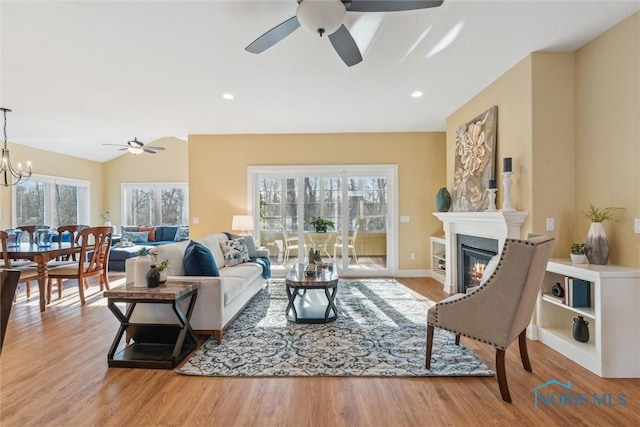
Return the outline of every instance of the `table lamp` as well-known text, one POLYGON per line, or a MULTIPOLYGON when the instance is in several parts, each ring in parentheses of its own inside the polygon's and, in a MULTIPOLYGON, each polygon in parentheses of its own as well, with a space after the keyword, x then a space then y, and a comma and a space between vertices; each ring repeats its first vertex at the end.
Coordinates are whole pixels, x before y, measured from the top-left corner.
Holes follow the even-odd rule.
POLYGON ((232 230, 236 231, 240 231, 244 235, 249 235, 254 229, 253 215, 233 215, 232 224, 232 230))

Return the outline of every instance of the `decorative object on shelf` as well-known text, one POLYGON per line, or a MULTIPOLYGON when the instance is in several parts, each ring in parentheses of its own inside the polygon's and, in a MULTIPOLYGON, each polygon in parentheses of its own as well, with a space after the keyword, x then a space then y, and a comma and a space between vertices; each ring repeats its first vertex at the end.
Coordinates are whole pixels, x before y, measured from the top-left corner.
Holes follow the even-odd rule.
POLYGON ((157 269, 156 265, 152 264, 146 276, 147 286, 150 288, 154 288, 159 286, 160 282, 160 273, 157 269))
POLYGON ((503 172, 512 172, 512 159, 511 157, 507 157, 503 159, 503 172))
POLYGON ((610 251, 607 235, 601 222, 607 221, 618 222, 617 215, 623 208, 613 207, 599 208, 589 203, 589 208, 582 211, 582 216, 591 221, 585 244, 585 253, 590 264, 603 265, 607 265, 610 251))
POLYGON ((487 188, 488 198, 488 206, 486 210, 484 211, 488 212, 492 212, 497 211, 496 204, 496 198, 497 188, 493 187, 491 187, 491 181, 495 186, 495 180, 490 180, 490 186, 488 190, 487 188))
POLYGON ((449 192, 446 187, 441 187, 436 194, 436 200, 435 198, 436 205, 436 209, 440 212, 448 212, 451 206, 451 196, 449 192))
POLYGON ((158 257, 159 255, 157 251, 151 250, 149 253, 149 255, 153 261, 153 263, 160 274, 160 284, 166 283, 167 278, 168 274, 166 269, 169 266, 170 260, 166 259, 158 263, 158 257))
POLYGON ((585 343, 589 341, 589 335, 588 322, 584 320, 583 316, 579 316, 576 318, 574 318, 573 332, 573 336, 575 340, 585 343))
POLYGON ((319 217, 313 217, 309 222, 315 229, 318 233, 326 232, 329 227, 333 229, 335 228, 335 224, 330 220, 322 218, 318 216, 319 217))
POLYGON ((321 262, 321 258, 320 251, 318 250, 316 250, 314 254, 314 261, 317 262, 321 262))
POLYGON ((556 283, 556 284, 552 286, 552 294, 557 297, 562 298, 565 296, 564 288, 560 283, 556 283))
POLYGON ((488 180, 494 177, 494 172, 497 117, 497 105, 490 108, 474 119, 459 128, 456 133, 453 198, 453 212, 475 212, 482 211, 486 205, 486 194, 488 180))
POLYGON ((134 267, 134 287, 147 287, 147 275, 153 263, 149 255, 149 251, 146 247, 142 247, 138 252, 138 256, 135 262, 134 267))
POLYGON ((570 256, 573 264, 584 264, 586 260, 585 249, 585 243, 573 243, 570 250, 570 256))
POLYGON ((4 118, 4 143, 2 151, 2 158, 0 166, 0 184, 6 187, 18 184, 27 180, 32 176, 32 166, 30 161, 27 162, 27 172, 23 171, 22 164, 18 163, 16 170, 11 163, 9 150, 7 146, 7 121, 6 116, 7 112, 11 112, 13 110, 6 108, 0 108, 3 112, 4 118))
POLYGON ((512 182, 511 178, 512 172, 502 172, 503 178, 504 194, 503 207, 499 210, 504 212, 511 211, 516 211, 513 204, 511 197, 511 190, 512 182))
POLYGON ((21 242, 22 230, 20 229, 6 229, 5 231, 7 234, 7 246, 10 247, 19 247, 21 242))

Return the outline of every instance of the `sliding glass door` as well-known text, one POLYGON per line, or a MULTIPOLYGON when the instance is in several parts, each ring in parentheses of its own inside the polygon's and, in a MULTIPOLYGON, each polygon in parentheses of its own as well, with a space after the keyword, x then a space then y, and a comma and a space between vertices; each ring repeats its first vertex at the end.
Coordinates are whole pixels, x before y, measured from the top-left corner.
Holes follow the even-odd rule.
POLYGON ((393 222, 396 199, 395 190, 396 167, 392 165, 376 166, 341 166, 249 167, 249 193, 256 220, 257 240, 270 250, 275 274, 285 274, 295 262, 306 262, 310 250, 318 254, 324 262, 335 262, 343 275, 357 276, 386 275, 391 273, 395 264, 395 227, 393 222), (323 224, 329 225, 323 230, 316 227, 323 224))

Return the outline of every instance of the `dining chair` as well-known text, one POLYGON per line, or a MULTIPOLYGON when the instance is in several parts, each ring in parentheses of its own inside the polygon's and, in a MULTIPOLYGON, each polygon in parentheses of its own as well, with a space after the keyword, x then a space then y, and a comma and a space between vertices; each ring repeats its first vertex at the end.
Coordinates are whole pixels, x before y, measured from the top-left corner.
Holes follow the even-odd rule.
MULTIPOLYGON (((0 262, 0 268, 16 270, 20 272, 18 283, 26 283, 26 296, 28 300, 30 297, 30 282, 33 280, 37 280, 38 274, 36 264, 29 262, 23 262, 11 260, 8 254, 7 245, 8 234, 4 231, 0 230, 0 244, 2 251, 2 259, 0 262)), ((17 300, 16 299, 17 292, 14 291, 13 301, 17 300)))
MULTIPOLYGON (((284 241, 285 249, 283 260, 284 265, 288 260, 291 250, 295 250, 299 252, 299 245, 298 236, 290 237, 285 227, 283 226, 281 229, 283 236, 284 241)), ((306 249, 307 245, 305 243, 304 247, 304 251, 306 254, 306 249)))
MULTIPOLYGON (((355 250, 357 236, 360 225, 361 224, 357 224, 351 236, 347 236, 347 255, 351 251, 354 261, 357 265, 358 262, 356 248, 355 250)), ((336 238, 336 240, 334 244, 333 259, 336 260, 336 253, 339 248, 342 255, 343 247, 343 239, 341 235, 336 238)))
POLYGON ((96 227, 89 227, 80 231, 78 240, 81 249, 79 254, 79 258, 77 262, 56 266, 48 270, 47 297, 47 303, 51 302, 52 282, 55 278, 57 282, 58 292, 58 298, 61 298, 62 292, 62 284, 64 279, 77 279, 81 304, 85 305, 84 288, 88 286, 87 278, 98 276, 100 286, 100 290, 109 289, 108 270, 108 261, 112 240, 112 227, 108 226, 100 226, 96 227))
POLYGON ((499 388, 503 400, 512 403, 506 378, 505 359, 506 348, 518 337, 521 360, 525 370, 532 372, 526 345, 526 329, 530 322, 536 300, 544 279, 547 264, 555 238, 544 236, 539 236, 526 240, 506 239, 499 260, 495 265, 495 270, 489 272, 486 282, 469 293, 452 295, 437 303, 427 311, 426 369, 430 369, 435 326, 455 334, 455 344, 459 345, 461 335, 493 346, 496 350, 495 363, 499 388))
MULTIPOLYGON (((89 227, 88 225, 73 224, 75 225, 63 225, 58 227, 57 230, 58 242, 62 242, 65 236, 69 234, 69 241, 77 244, 79 243, 80 231, 81 231, 89 227)), ((61 258, 56 261, 70 261, 68 260, 76 261, 76 253, 62 257, 61 258)))
POLYGON ((42 225, 23 225, 21 226, 15 227, 21 230, 28 235, 29 239, 29 243, 32 244, 34 243, 35 233, 36 230, 41 229, 50 229, 50 226, 42 225))

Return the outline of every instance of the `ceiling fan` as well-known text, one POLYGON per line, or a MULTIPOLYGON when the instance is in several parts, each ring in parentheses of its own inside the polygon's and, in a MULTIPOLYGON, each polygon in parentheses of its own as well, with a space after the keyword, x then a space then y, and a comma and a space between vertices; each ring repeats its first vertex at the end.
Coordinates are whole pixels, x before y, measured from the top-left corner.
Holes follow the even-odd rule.
POLYGON ((347 66, 352 66, 362 61, 362 57, 358 47, 350 33, 343 23, 346 12, 382 12, 403 11, 437 7, 442 4, 444 0, 295 0, 299 3, 295 16, 285 21, 263 34, 245 48, 246 51, 257 54, 262 52, 276 44, 301 26, 313 34, 317 34, 321 37, 326 34, 337 53, 347 66))
POLYGON ((164 147, 154 146, 149 146, 137 140, 135 136, 133 140, 128 141, 126 145, 122 144, 104 144, 102 145, 125 147, 118 150, 121 151, 128 150, 131 154, 137 155, 145 152, 150 154, 154 154, 158 151, 166 150, 164 147))

